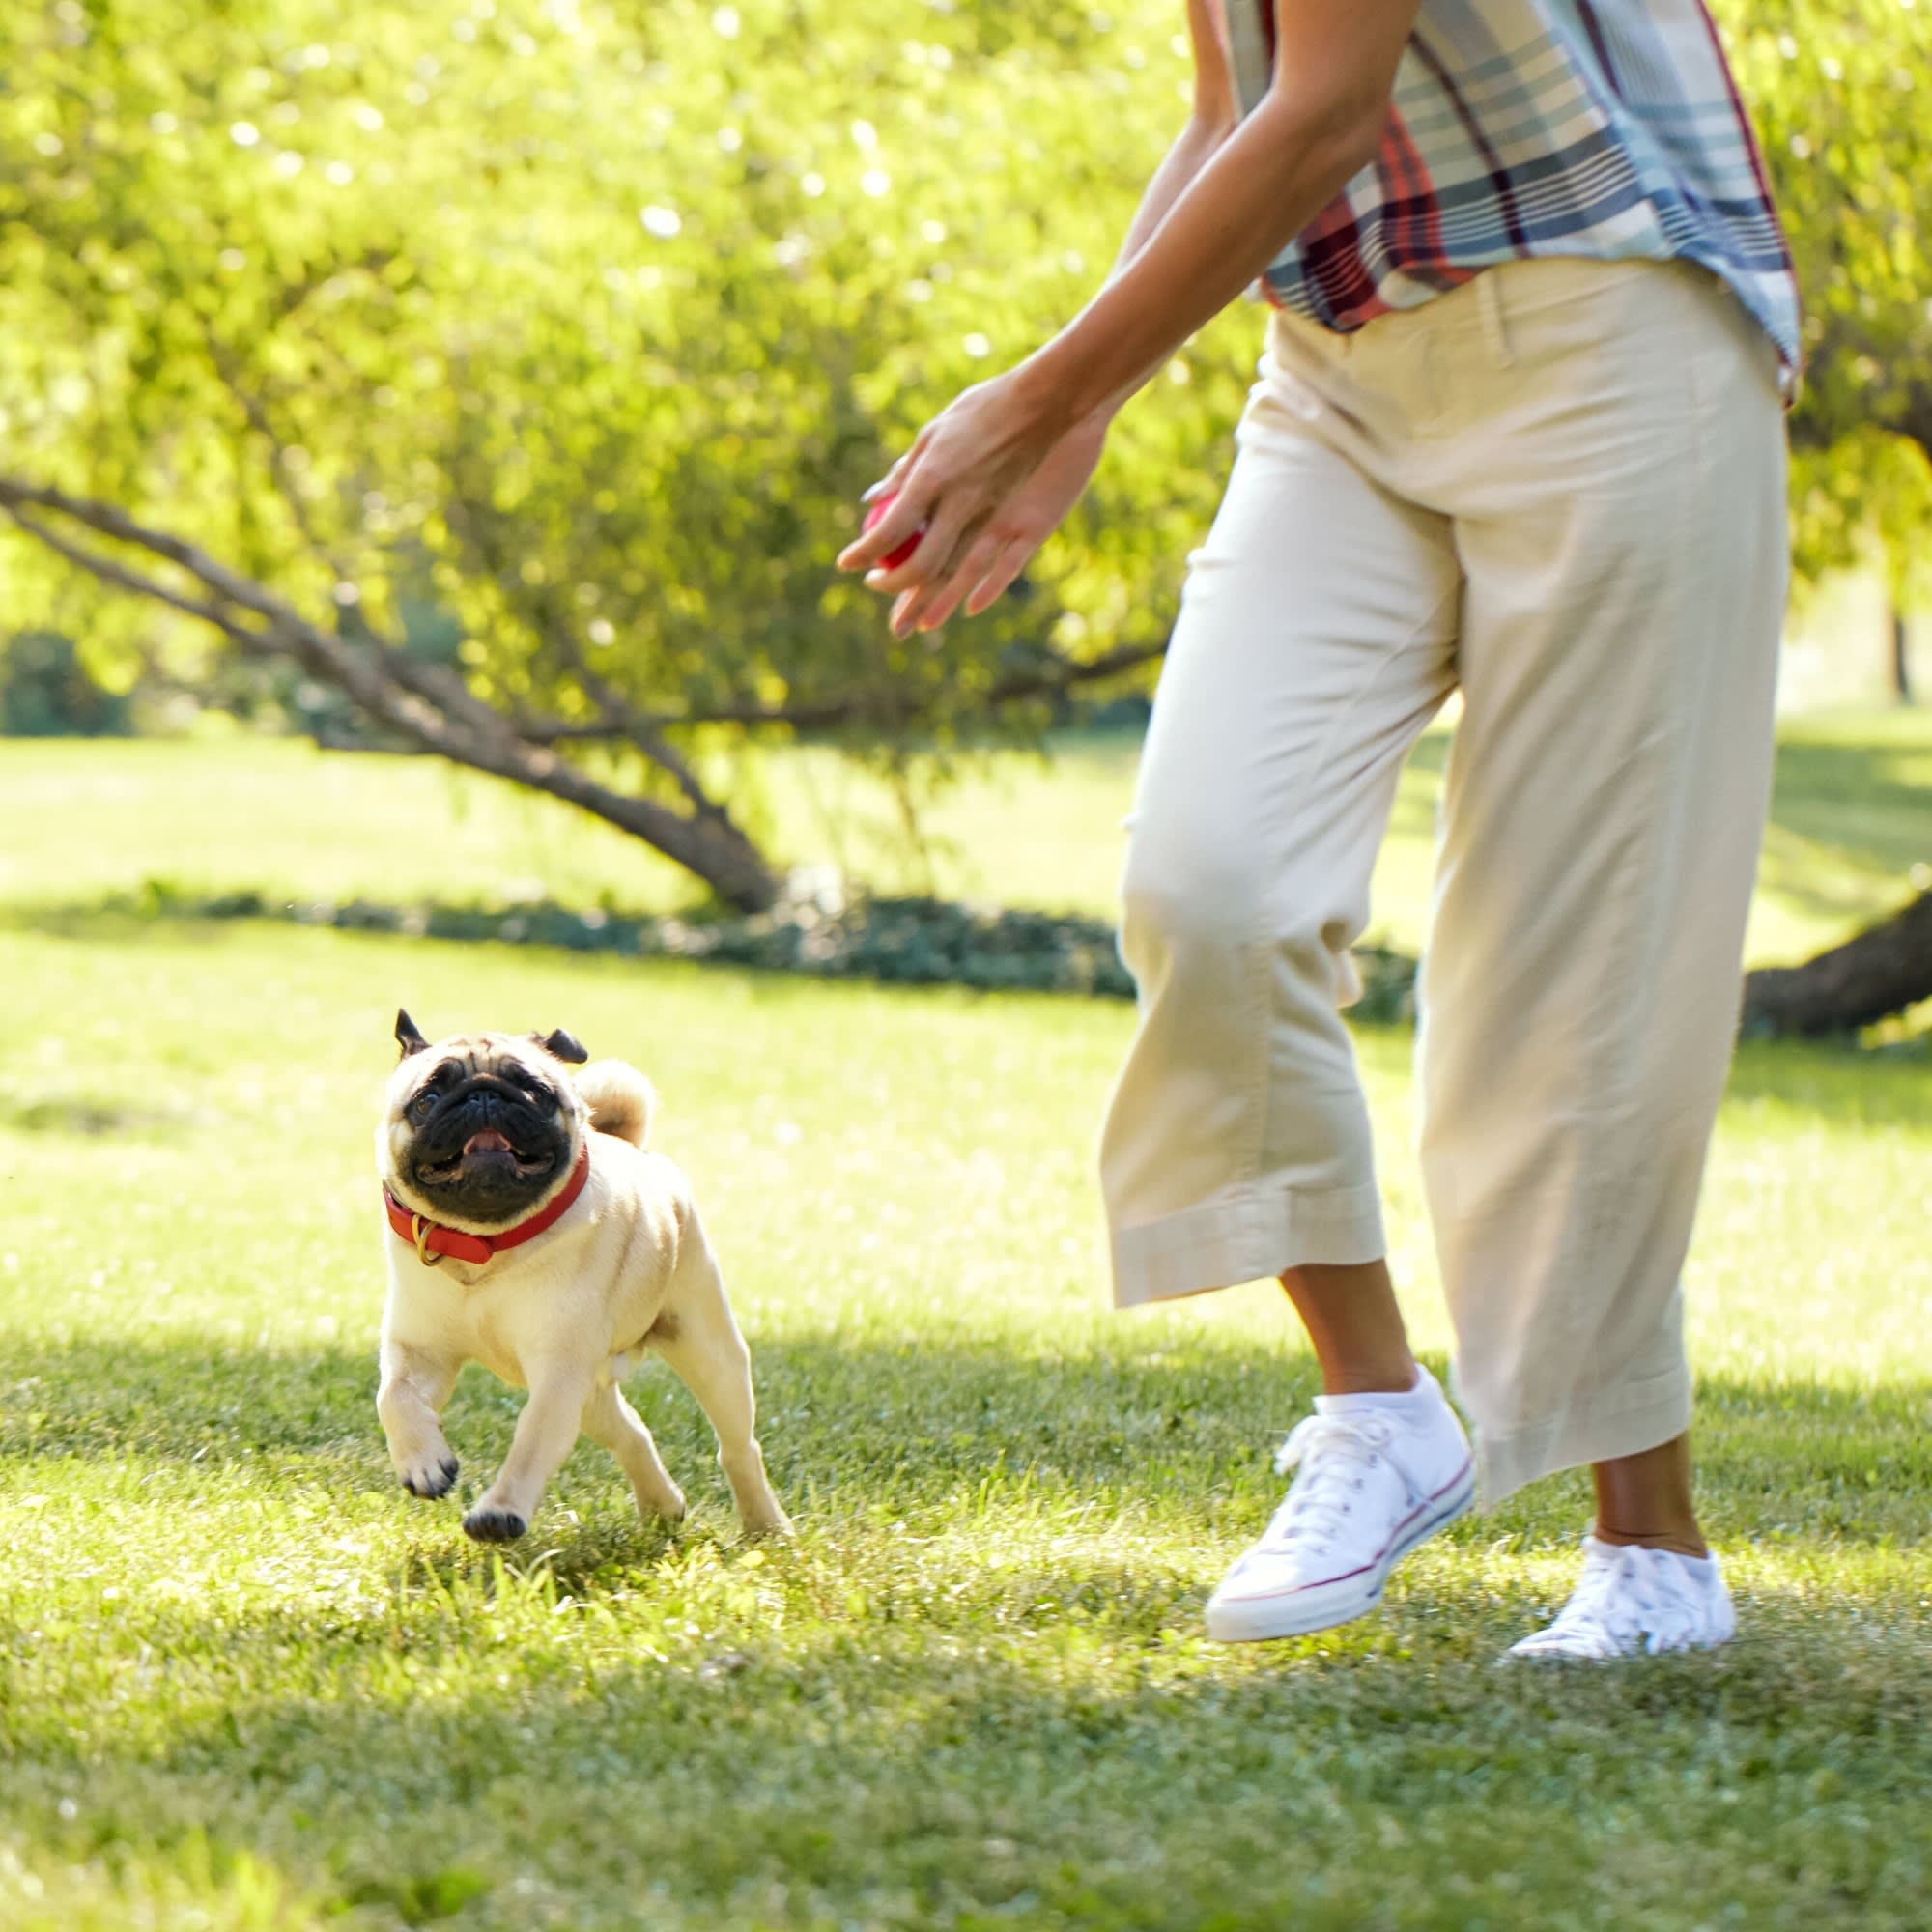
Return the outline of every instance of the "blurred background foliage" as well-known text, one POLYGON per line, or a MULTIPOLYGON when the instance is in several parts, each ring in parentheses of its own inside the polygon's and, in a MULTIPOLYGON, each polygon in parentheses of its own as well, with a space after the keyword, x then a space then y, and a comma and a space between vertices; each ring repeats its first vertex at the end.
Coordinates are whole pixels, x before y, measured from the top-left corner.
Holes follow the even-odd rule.
POLYGON ((1932 174, 1932 10, 1920 0, 1791 0, 1770 12, 1736 0, 1715 0, 1718 19, 1765 148, 1805 304, 1806 382, 1794 420, 1794 530, 1801 580, 1848 563, 1877 564, 1900 609, 1921 609, 1932 597, 1925 532, 1932 515, 1932 267, 1925 225, 1932 174))
MULTIPOLYGON (((1018 639, 1047 635, 1072 649, 1160 637, 1187 538, 1210 508, 1253 332, 1234 328, 1199 358, 1184 409, 1141 412, 1073 539, 1041 563, 1052 614, 1022 602, 936 646, 892 644, 874 600, 828 568, 886 454, 956 388, 1023 352, 1104 273, 1135 192, 1181 116, 1182 51, 1161 9, 1115 27, 1043 4, 952 11, 902 4, 596 7, 264 0, 206 8, 163 0, 66 1, 7 15, 0 327, 14 347, 0 372, 8 468, 121 503, 270 582, 307 611, 347 597, 381 623, 413 591, 458 614, 468 673, 480 696, 570 713, 581 656, 633 701, 717 708, 891 679, 968 707, 1018 639)), ((158 636, 154 611, 87 604, 88 648, 126 653, 158 636)), ((52 613, 85 587, 14 543, 6 559, 16 611, 35 577, 52 613)), ((169 656, 191 668, 211 643, 183 626, 169 656)))
MULTIPOLYGON (((890 749, 912 720, 926 744, 984 733, 989 689, 1026 665, 1160 644, 1189 547, 1212 513, 1260 332, 1240 304, 1197 339, 1123 420, 1089 500, 996 614, 895 645, 871 596, 830 570, 862 491, 919 423, 961 386, 1014 360, 1079 305, 1105 271, 1137 194, 1185 112, 1186 51, 1179 0, 1118 0, 1103 12, 1029 0, 22 0, 0 20, 0 471, 105 500, 199 545, 349 639, 379 635, 461 674, 497 710, 584 724, 614 702, 667 717, 825 711, 858 753, 890 749)), ((1932 169, 1932 7, 1910 0, 1795 0, 1773 14, 1723 0, 1718 10, 1785 207, 1806 301, 1810 371, 1795 422, 1794 523, 1805 578, 1848 562, 1882 569, 1901 605, 1927 597, 1924 529, 1932 494, 1932 276, 1918 217, 1932 169)), ((9 628, 71 635, 108 691, 147 678, 241 706, 271 700, 323 736, 355 726, 345 699, 282 668, 238 667, 216 634, 151 603, 114 595, 16 531, 0 537, 9 628)), ((622 741, 581 753, 609 784, 668 791, 667 776, 622 741)), ((702 764, 741 731, 690 731, 683 753, 702 764)), ((1006 727, 1044 724, 1039 703, 1001 711, 1006 727)))

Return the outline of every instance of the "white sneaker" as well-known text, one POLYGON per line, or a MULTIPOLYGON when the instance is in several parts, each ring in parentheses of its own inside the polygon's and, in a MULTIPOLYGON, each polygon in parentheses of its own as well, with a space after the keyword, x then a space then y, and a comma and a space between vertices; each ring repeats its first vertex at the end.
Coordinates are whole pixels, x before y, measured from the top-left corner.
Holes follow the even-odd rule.
POLYGON ((1636 1655, 1719 1646, 1735 1635, 1735 1614, 1717 1556, 1694 1559, 1665 1549, 1605 1544, 1592 1535, 1585 1536, 1583 1573, 1566 1605, 1549 1626, 1515 1644, 1507 1654, 1513 1658, 1608 1661, 1636 1655))
POLYGON ((1275 1460, 1278 1473, 1298 1469, 1294 1482, 1259 1542, 1237 1560, 1207 1605, 1208 1634, 1216 1641, 1251 1641, 1305 1634, 1353 1620, 1378 1605, 1389 1573, 1402 1556, 1463 1514, 1474 1499, 1474 1470, 1466 1436, 1438 1386, 1426 1370, 1418 1370, 1418 1381, 1406 1396, 1316 1398, 1316 1413, 1296 1426, 1275 1460))

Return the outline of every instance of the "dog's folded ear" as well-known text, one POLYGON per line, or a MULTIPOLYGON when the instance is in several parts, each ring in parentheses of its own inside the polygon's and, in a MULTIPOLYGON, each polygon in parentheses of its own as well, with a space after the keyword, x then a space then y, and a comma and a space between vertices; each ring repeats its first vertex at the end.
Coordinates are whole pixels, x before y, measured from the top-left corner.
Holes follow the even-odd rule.
POLYGON ((584 1064, 590 1059, 587 1051, 568 1031, 558 1028, 546 1035, 532 1031, 529 1037, 557 1060, 573 1064, 584 1064))
POLYGON ((426 1051, 430 1044, 420 1032, 407 1011, 399 1009, 396 1016, 395 1037, 401 1048, 401 1058, 406 1059, 419 1052, 426 1051))

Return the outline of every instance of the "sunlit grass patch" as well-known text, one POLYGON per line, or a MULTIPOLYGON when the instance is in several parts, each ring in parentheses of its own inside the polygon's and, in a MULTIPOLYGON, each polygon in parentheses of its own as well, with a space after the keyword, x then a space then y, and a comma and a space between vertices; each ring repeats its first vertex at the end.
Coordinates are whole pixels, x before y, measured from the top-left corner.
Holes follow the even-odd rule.
MULTIPOLYGON (((654 914, 691 906, 696 883, 637 841, 557 803, 430 759, 319 751, 301 742, 237 738, 215 742, 13 742, 0 772, 0 808, 13 823, 60 825, 59 838, 20 842, 0 857, 0 901, 81 906, 158 881, 188 895, 257 891, 310 901, 556 903, 654 914)), ((785 863, 831 866, 882 889, 1113 917, 1139 745, 1134 734, 1056 737, 1044 757, 1009 751, 961 761, 956 782, 934 790, 910 841, 899 799, 877 779, 820 747, 748 753, 734 767, 737 792, 785 863)), ((1932 710, 1793 718, 1782 726, 1776 791, 1748 950, 1754 964, 1804 956, 1889 910, 1910 892, 1914 866, 1932 867, 1932 710)), ((1430 732, 1406 770, 1376 881, 1372 935, 1413 952, 1427 926, 1435 805, 1448 738, 1430 732)))
MULTIPOLYGON (((1618 1672, 1514 1670, 1495 1659, 1563 1594, 1588 1506, 1579 1477, 1543 1484, 1417 1553, 1375 1619, 1301 1642, 1230 1650, 1202 1639, 1202 1598, 1277 1496, 1268 1453, 1314 1389, 1270 1287, 1120 1317, 1104 1308, 1091 1134, 1131 1015, 1107 1004, 874 989, 245 925, 0 934, 14 1023, 0 1075, 0 1157, 14 1180, 0 1251, 0 1926, 26 1927, 1654 1927, 1922 1924, 1932 1696, 1932 1365, 1922 1341, 1932 1112, 1917 1063, 1760 1046, 1739 1061, 1689 1284, 1710 1520, 1736 1582, 1746 1634, 1730 1652, 1618 1672), (580 1445, 520 1547, 492 1553, 392 1483, 372 1408, 380 1239, 367 1141, 397 1003, 431 1024, 559 1024, 647 1065, 665 1094, 661 1143, 691 1170, 752 1342, 773 1477, 802 1525, 793 1548, 743 1548, 695 1405, 659 1369, 632 1388, 696 1507, 679 1530, 640 1524, 608 1457, 580 1445)), ((1407 1037, 1382 1030, 1359 1041, 1383 1144, 1393 1245, 1421 1341, 1439 1363, 1446 1337, 1407 1142, 1407 1037)), ((448 1414, 468 1493, 504 1452, 520 1398, 472 1369, 448 1414)))

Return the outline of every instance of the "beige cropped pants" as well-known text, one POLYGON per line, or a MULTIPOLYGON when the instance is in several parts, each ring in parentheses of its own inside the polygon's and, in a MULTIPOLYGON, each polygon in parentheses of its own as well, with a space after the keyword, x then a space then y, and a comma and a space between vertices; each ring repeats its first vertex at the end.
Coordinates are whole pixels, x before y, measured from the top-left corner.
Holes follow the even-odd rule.
POLYGON ((1769 793, 1776 667, 1786 586, 1785 447, 1776 352, 1713 276, 1685 265, 1516 263, 1347 337, 1276 315, 1223 507, 1192 565, 1144 752, 1125 863, 1122 949, 1141 993, 1138 1031, 1110 1104, 1100 1153, 1119 1303, 1135 1304, 1275 1275, 1292 1264, 1367 1263, 1385 1254, 1367 1112, 1340 1007, 1357 991, 1349 950, 1369 920, 1368 885, 1406 752, 1454 688, 1464 700, 1447 769, 1417 1050, 1423 1176, 1457 1342, 1455 1375, 1490 1502, 1544 1472, 1655 1447, 1687 1428, 1690 1403, 1678 1282, 1739 1011, 1741 946, 1769 793))

